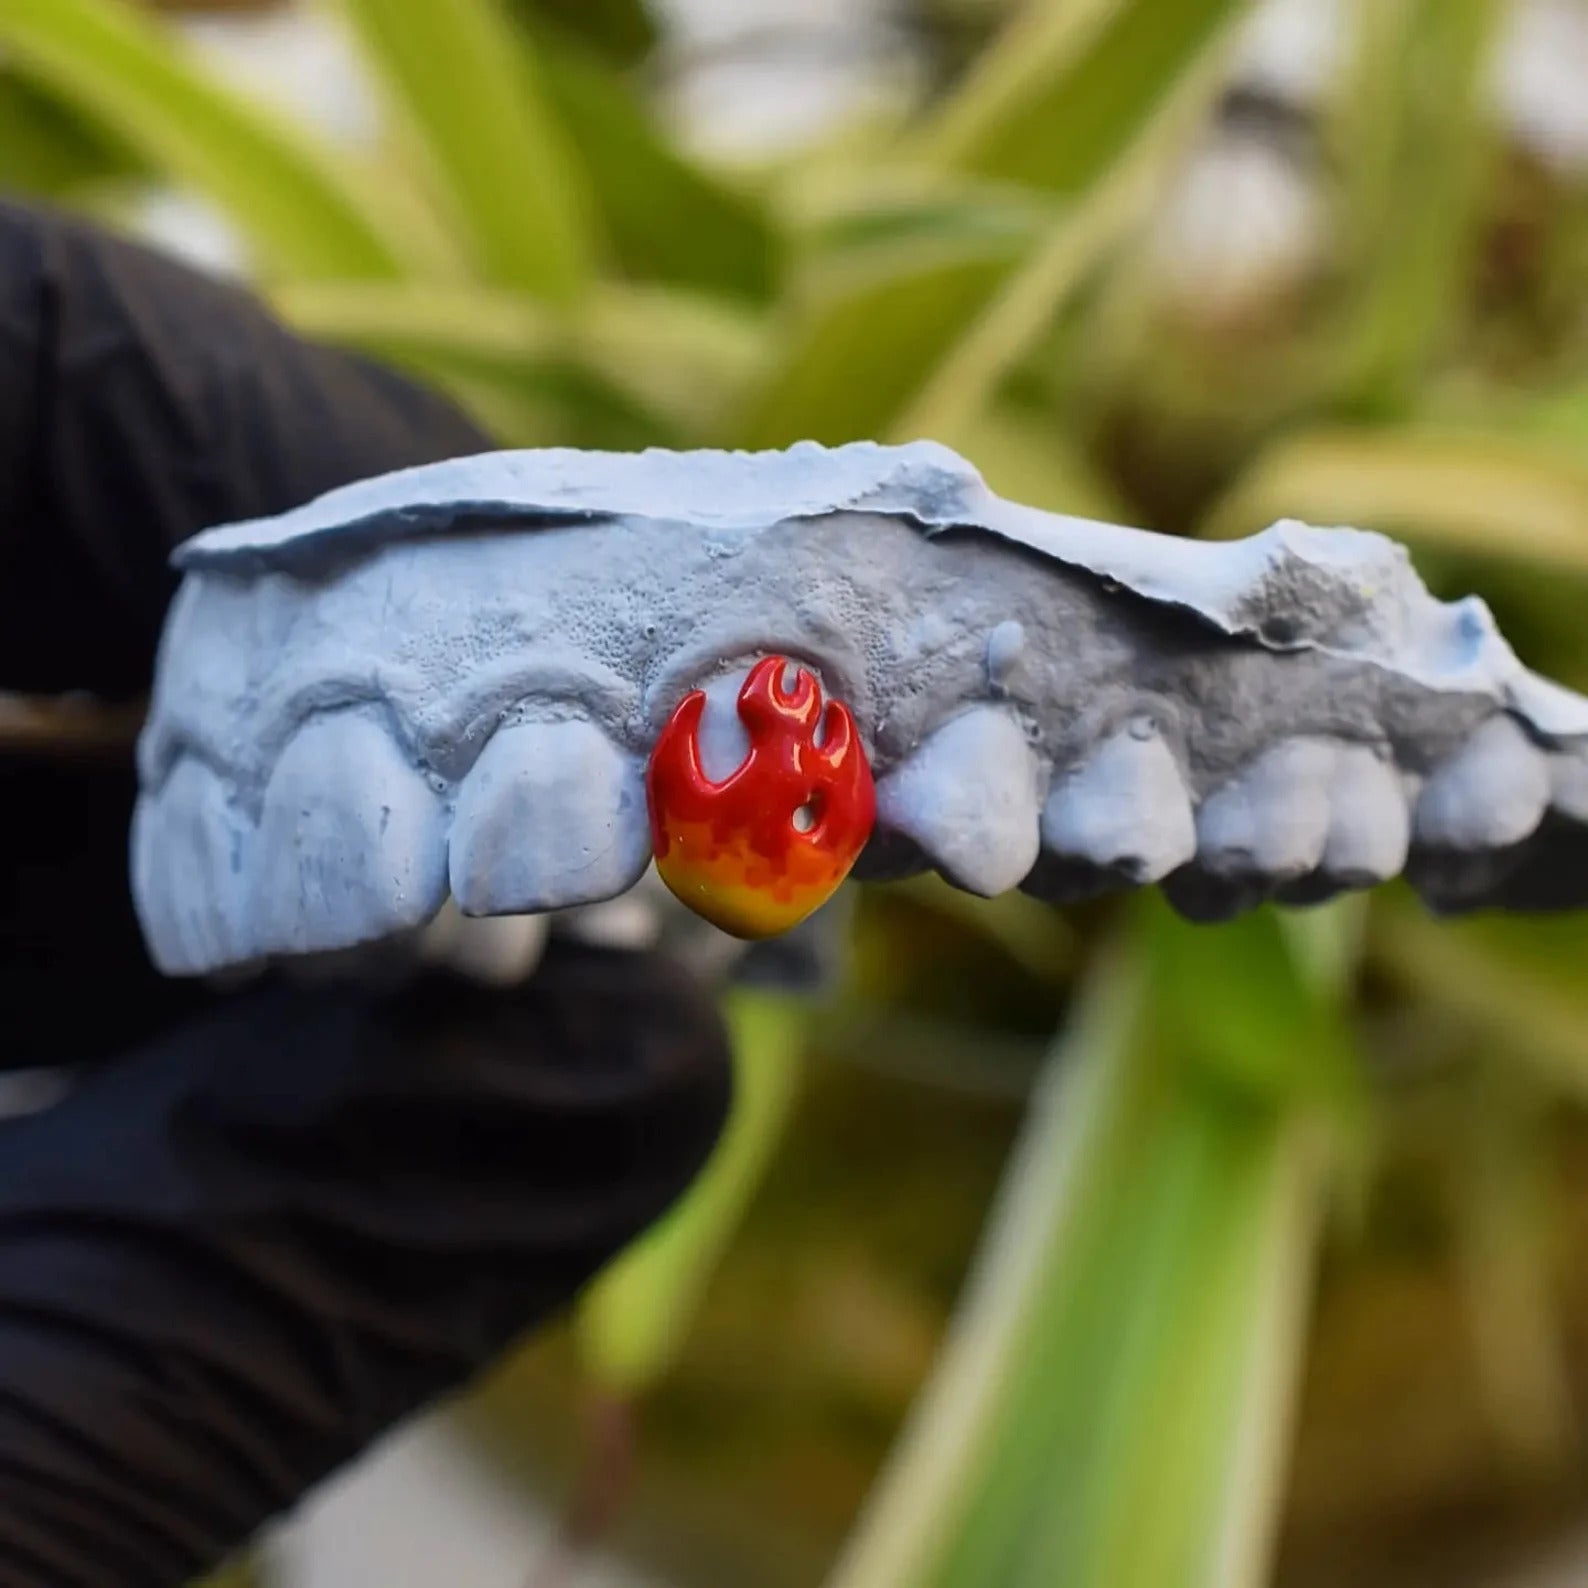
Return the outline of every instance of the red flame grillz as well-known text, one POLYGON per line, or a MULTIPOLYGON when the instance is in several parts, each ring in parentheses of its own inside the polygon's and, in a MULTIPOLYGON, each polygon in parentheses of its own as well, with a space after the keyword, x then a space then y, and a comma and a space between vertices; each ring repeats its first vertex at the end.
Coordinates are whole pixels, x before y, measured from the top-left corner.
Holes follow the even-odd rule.
POLYGON ((746 759, 722 782, 713 782, 702 769, 698 734, 707 696, 697 689, 682 700, 656 742, 648 767, 647 788, 657 870, 668 887, 683 902, 723 930, 744 938, 765 938, 788 930, 828 900, 852 867, 872 831, 876 796, 871 772, 850 710, 840 701, 823 701, 821 688, 809 670, 799 668, 791 690, 783 689, 784 656, 767 656, 754 666, 738 696, 737 710, 751 743, 746 759))

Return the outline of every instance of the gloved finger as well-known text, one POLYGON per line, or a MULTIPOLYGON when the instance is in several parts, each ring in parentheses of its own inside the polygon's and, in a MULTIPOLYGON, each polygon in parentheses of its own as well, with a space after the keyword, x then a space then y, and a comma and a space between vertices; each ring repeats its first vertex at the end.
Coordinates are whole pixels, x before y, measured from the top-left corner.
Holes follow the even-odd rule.
POLYGON ((275 986, 241 996, 102 1072, 48 1112, 0 1126, 0 1579, 11 1588, 117 1583, 122 1588, 171 1588, 219 1558, 404 1414, 464 1379, 577 1290, 602 1262, 662 1211, 703 1162, 725 1115, 730 1081, 726 1042, 712 1004, 667 960, 560 946, 512 998, 436 978, 393 993, 275 986))
POLYGON ((63 765, 45 757, 9 762, 0 756, 0 826, 14 838, 0 869, 0 1010, 7 1028, 0 1042, 0 1069, 94 1064, 130 1048, 213 997, 206 983, 161 977, 149 961, 129 890, 127 845, 135 788, 130 765, 63 765))
MULTIPOLYGON (((0 690, 42 695, 79 688, 114 700, 146 690, 162 618, 175 582, 166 560, 171 547, 207 524, 281 509, 363 475, 486 447, 489 440, 446 401, 368 363, 294 338, 246 293, 52 211, 0 202, 0 690)), ((75 1062, 131 1045, 196 1001, 200 990, 162 981, 147 962, 127 891, 126 844, 134 793, 126 744, 123 764, 61 764, 47 732, 23 751, 0 752, 0 823, 13 840, 0 870, 0 1009, 50 1011, 22 1022, 0 1049, 0 1066, 75 1062), (96 996, 81 996, 91 966, 96 996)))
POLYGON ((444 399, 356 357, 306 343, 285 330, 253 297, 168 258, 47 210, 0 202, 0 688, 39 693, 81 688, 112 697, 140 693, 148 684, 161 619, 175 583, 166 563, 171 548, 205 526, 286 509, 334 486, 387 470, 489 448, 490 440, 444 399))

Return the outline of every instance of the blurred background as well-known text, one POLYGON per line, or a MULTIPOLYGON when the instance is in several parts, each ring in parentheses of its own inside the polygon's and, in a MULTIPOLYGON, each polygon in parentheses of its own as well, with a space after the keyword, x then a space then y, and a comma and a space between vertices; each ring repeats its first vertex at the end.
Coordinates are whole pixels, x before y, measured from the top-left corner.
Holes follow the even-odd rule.
MULTIPOLYGON (((341 0, 147 6, 128 0, 0 0, 0 187, 69 205, 251 283, 305 333, 368 351, 454 392, 507 444, 738 446, 931 436, 963 451, 1005 495, 1181 535, 1243 535, 1285 514, 1397 533, 1440 594, 1481 590, 1528 663, 1583 688, 1588 665, 1588 0, 341 0)), ((402 1432, 269 1537, 226 1580, 259 1588, 1181 1588, 1448 1585, 1555 1588, 1588 1581, 1588 926, 1575 920, 1434 922, 1405 892, 1192 931, 1146 900, 1055 913, 1020 895, 983 904, 929 882, 867 889, 840 918, 844 963, 820 993, 732 992, 741 1091, 727 1140, 691 1199, 471 1395, 402 1432)))

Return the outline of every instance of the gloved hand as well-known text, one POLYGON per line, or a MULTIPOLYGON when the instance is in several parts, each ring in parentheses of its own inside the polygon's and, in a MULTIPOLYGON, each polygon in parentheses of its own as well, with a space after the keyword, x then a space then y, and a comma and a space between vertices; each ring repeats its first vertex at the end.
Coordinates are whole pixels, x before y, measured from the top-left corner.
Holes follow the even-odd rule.
MULTIPOLYGON (((0 1125, 0 1585, 171 1588, 214 1562, 398 1418, 467 1377, 562 1302, 682 1190, 710 1150, 728 1105, 727 1048, 711 999, 661 957, 555 943, 528 983, 494 992, 432 969, 386 985, 265 979, 233 992, 161 980, 146 961, 127 894, 126 835, 133 794, 130 764, 69 763, 35 754, 0 756, 0 807, 11 854, 0 862, 0 1065, 72 1065, 78 1078, 62 1102, 0 1125)), ((245 295, 62 217, 0 204, 0 690, 135 697, 147 686, 171 579, 169 548, 207 524, 282 510, 340 482, 491 445, 443 401, 359 360, 295 341, 245 295)))

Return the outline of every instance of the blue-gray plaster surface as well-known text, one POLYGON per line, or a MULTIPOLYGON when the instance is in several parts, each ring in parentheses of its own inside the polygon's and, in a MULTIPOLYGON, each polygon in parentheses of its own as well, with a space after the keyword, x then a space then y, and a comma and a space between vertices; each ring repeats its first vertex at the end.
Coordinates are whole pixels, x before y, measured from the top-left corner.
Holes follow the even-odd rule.
POLYGON ((141 759, 132 859, 135 895, 153 953, 172 974, 345 947, 417 928, 452 896, 466 914, 540 912, 596 903, 634 886, 650 860, 642 766, 657 732, 686 691, 706 687, 705 762, 715 776, 735 765, 744 742, 732 708, 739 680, 760 654, 787 653, 852 706, 878 779, 879 826, 856 875, 894 877, 933 866, 958 886, 989 895, 1017 886, 1056 900, 1155 882, 1191 917, 1219 918, 1271 896, 1306 903, 1405 872, 1437 908, 1588 904, 1588 702, 1522 667, 1480 601, 1436 602, 1395 543, 1375 533, 1282 523, 1243 541, 1206 545, 1039 511, 997 498, 968 463, 936 444, 919 443, 756 454, 516 452, 461 459, 360 482, 275 518, 209 530, 177 553, 186 577, 169 619, 141 759))

